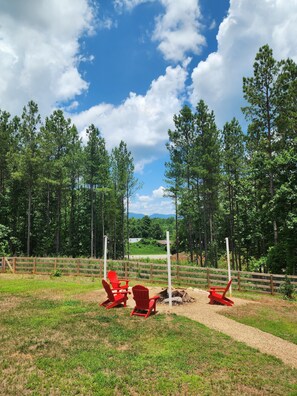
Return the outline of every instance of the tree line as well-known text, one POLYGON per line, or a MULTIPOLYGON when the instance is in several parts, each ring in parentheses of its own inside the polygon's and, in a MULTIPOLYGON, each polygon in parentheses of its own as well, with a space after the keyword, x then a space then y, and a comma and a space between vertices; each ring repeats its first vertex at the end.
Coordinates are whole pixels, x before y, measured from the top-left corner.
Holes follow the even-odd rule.
MULTIPOLYGON (((186 105, 173 117, 174 128, 168 131, 169 139, 167 145, 170 159, 166 165, 167 193, 175 202, 175 219, 166 224, 175 240, 172 250, 176 252, 187 251, 193 263, 216 267, 225 250, 225 236, 229 237, 232 268, 237 269, 266 270, 296 274, 297 241, 297 64, 291 59, 276 61, 269 45, 259 48, 255 60, 252 77, 243 77, 243 95, 247 104, 242 110, 248 123, 247 131, 243 131, 235 117, 219 130, 215 121, 215 115, 203 100, 198 101, 195 110, 186 105)), ((129 218, 129 200, 140 186, 134 174, 133 156, 123 141, 109 153, 99 130, 92 124, 86 130, 86 143, 82 142, 75 125, 58 109, 41 121, 37 103, 31 101, 24 107, 21 117, 13 116, 0 109, 0 254, 52 255, 101 257, 103 253, 103 237, 108 234, 109 242, 108 250, 110 258, 122 258, 129 252, 128 237, 153 237, 163 240, 164 224, 145 218, 139 222, 129 218)))
POLYGON ((132 238, 151 238, 157 240, 166 240, 166 231, 169 231, 170 235, 173 235, 175 231, 174 222, 174 217, 164 218, 151 218, 147 215, 140 219, 133 218, 133 217, 129 219, 129 236, 132 238))
POLYGON ((86 130, 86 143, 83 145, 77 129, 70 119, 66 119, 62 110, 56 110, 42 122, 37 104, 31 100, 23 109, 21 117, 12 117, 8 112, 0 110, 0 254, 21 254, 41 256, 55 255, 60 256, 102 256, 104 234, 109 236, 109 255, 113 258, 122 258, 125 254, 126 239, 128 230, 126 218, 129 199, 139 185, 138 181, 134 176, 134 165, 131 153, 123 141, 108 153, 104 139, 98 129, 92 124, 86 130))
POLYGON ((246 134, 235 118, 225 124, 221 131, 217 127, 214 114, 203 100, 199 101, 194 111, 186 104, 174 118, 174 129, 168 131, 169 137, 168 148, 170 159, 166 165, 167 194, 174 200, 176 216, 176 229, 175 246, 177 251, 188 251, 192 261, 202 265, 217 266, 219 257, 225 250, 225 237, 229 237, 232 267, 238 269, 264 270, 278 273, 284 271, 295 275, 297 271, 297 103, 297 64, 291 59, 276 61, 273 56, 273 50, 267 45, 263 45, 256 54, 252 77, 243 77, 243 96, 247 104, 242 110, 248 123, 246 134))

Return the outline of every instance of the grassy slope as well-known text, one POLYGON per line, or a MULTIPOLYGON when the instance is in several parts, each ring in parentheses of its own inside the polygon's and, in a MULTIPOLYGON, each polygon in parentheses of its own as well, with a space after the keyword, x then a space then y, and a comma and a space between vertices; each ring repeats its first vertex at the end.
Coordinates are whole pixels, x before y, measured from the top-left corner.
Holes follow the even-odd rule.
POLYGON ((0 394, 10 395, 23 394, 45 395, 49 394, 118 395, 210 395, 214 394, 253 395, 289 395, 297 394, 297 370, 290 369, 276 359, 262 354, 217 332, 211 330, 197 323, 175 315, 157 315, 146 320, 136 317, 130 318, 128 309, 115 309, 108 311, 96 304, 81 301, 77 296, 98 289, 98 282, 87 280, 73 281, 64 278, 53 280, 20 279, 0 276, 0 331, 3 339, 0 345, 0 375, 1 387, 0 394))

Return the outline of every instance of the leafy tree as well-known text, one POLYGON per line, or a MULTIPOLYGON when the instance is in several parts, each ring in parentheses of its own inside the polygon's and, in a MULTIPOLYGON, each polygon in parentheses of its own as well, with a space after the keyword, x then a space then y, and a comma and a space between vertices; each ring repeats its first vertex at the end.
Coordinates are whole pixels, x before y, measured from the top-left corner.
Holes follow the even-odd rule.
MULTIPOLYGON (((95 210, 95 204, 97 201, 97 193, 103 191, 102 189, 107 188, 109 173, 109 160, 105 145, 105 140, 101 137, 100 132, 93 124, 87 130, 88 141, 85 150, 85 181, 89 189, 90 197, 90 252, 91 257, 96 256, 96 240, 98 239, 95 231, 98 229, 98 223, 103 222, 100 231, 104 230, 104 202, 101 202, 101 210, 102 217, 100 216, 98 211, 95 210)), ((103 237, 104 233, 102 233, 100 237, 100 241, 103 242, 103 237)), ((100 247, 102 253, 102 243, 100 247)))
POLYGON ((231 259, 232 263, 232 268, 241 269, 241 241, 242 237, 241 230, 243 225, 241 221, 241 197, 243 190, 242 180, 244 176, 245 161, 244 136, 241 127, 236 119, 234 117, 229 124, 228 121, 224 126, 222 133, 222 159, 223 181, 223 193, 222 197, 225 208, 225 216, 227 221, 226 228, 226 234, 229 238, 230 242, 231 259))
MULTIPOLYGON (((257 188, 262 190, 263 194, 264 202, 273 200, 275 193, 275 174, 273 170, 274 153, 277 109, 276 106, 276 95, 275 84, 279 71, 279 65, 273 57, 272 49, 267 44, 259 49, 259 51, 256 56, 254 66, 254 73, 253 77, 243 78, 243 89, 244 97, 247 101, 250 104, 242 109, 246 117, 251 123, 248 129, 248 147, 251 158, 251 165, 255 171, 255 176, 259 182, 257 188)), ((272 211, 268 216, 272 218, 274 243, 276 244, 278 240, 278 228, 276 219, 272 211)))
MULTIPOLYGON (((191 169, 193 162, 193 148, 195 144, 195 140, 194 117, 189 106, 185 105, 181 110, 179 114, 173 117, 175 129, 168 131, 169 139, 167 146, 170 156, 170 161, 166 165, 166 178, 169 185, 167 190, 169 194, 174 198, 176 211, 176 221, 181 214, 186 225, 184 229, 185 235, 186 245, 190 252, 192 262, 193 261, 194 253, 193 228, 193 195, 191 179, 192 179, 191 169)), ((176 246, 179 251, 180 240, 180 236, 178 227, 178 223, 176 223, 176 246)))
MULTIPOLYGON (((113 149, 111 155, 111 174, 114 193, 115 207, 113 214, 113 230, 112 234, 113 248, 113 257, 124 257, 125 253, 125 245, 127 245, 129 249, 129 243, 126 244, 125 241, 128 242, 129 236, 129 201, 134 193, 140 186, 138 181, 134 176, 134 164, 132 155, 125 142, 121 141, 118 147, 113 149)), ((128 257, 129 255, 129 250, 128 251, 128 257)))
POLYGON ((141 237, 144 238, 148 238, 152 237, 152 222, 149 216, 144 216, 141 220, 141 237))
POLYGON ((70 182, 68 167, 68 159, 73 132, 71 128, 71 119, 65 119, 62 110, 55 110, 50 116, 46 118, 44 127, 42 128, 41 145, 43 156, 46 160, 43 164, 43 182, 46 184, 47 194, 49 198, 46 213, 47 218, 51 223, 51 227, 48 228, 48 235, 51 235, 51 241, 54 241, 55 254, 61 254, 64 248, 66 236, 64 227, 62 227, 63 223, 67 222, 67 211, 62 211, 64 205, 67 205, 67 193, 70 182), (63 244, 61 243, 63 239, 63 244))
POLYGON ((159 240, 164 239, 164 233, 159 223, 157 223, 155 222, 151 224, 151 237, 154 239, 159 240))
POLYGON ((10 169, 13 180, 22 184, 26 195, 26 209, 27 214, 26 218, 27 222, 26 227, 26 231, 24 230, 24 235, 26 235, 26 251, 27 255, 31 255, 32 221, 33 209, 32 211, 34 189, 36 188, 39 173, 40 165, 39 145, 38 140, 39 138, 41 118, 38 111, 38 106, 35 102, 31 101, 23 109, 17 137, 18 139, 18 143, 10 164, 11 168, 10 169))
POLYGON ((195 172, 198 208, 199 206, 202 212, 197 219, 199 228, 202 219, 203 229, 203 234, 206 265, 208 262, 213 266, 217 266, 217 226, 219 207, 218 200, 221 177, 220 172, 220 148, 219 133, 215 123, 215 119, 213 111, 209 111, 207 106, 202 100, 196 105, 195 126, 197 133, 195 162, 193 171, 195 172))

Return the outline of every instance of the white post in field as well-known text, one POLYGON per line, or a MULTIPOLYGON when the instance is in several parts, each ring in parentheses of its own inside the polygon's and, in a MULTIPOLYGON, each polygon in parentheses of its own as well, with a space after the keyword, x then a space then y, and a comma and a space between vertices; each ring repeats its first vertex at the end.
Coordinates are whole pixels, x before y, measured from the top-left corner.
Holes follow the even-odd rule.
POLYGON ((171 265, 170 250, 170 246, 169 231, 166 231, 167 247, 167 256, 168 274, 168 289, 169 303, 169 307, 172 308, 172 295, 171 278, 171 265))
POLYGON ((106 235, 104 237, 104 280, 107 280, 107 239, 108 239, 106 235))
MULTIPOLYGON (((225 238, 226 242, 227 259, 228 269, 228 279, 230 282, 231 278, 231 272, 230 263, 229 246, 229 241, 228 237, 225 238)), ((231 298, 232 295, 232 285, 230 285, 229 292, 231 298)))

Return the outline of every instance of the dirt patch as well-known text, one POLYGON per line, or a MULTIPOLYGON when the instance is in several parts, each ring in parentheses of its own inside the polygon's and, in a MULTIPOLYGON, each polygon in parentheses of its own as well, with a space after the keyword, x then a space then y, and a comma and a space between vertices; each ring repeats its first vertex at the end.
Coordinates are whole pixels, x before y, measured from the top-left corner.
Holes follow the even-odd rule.
POLYGON ((90 303, 94 302, 98 303, 102 302, 105 297, 106 300, 106 294, 104 290, 102 289, 94 291, 93 291, 86 293, 78 294, 74 296, 74 298, 85 302, 90 302, 90 303))
POLYGON ((4 299, 0 300, 0 312, 5 312, 15 308, 17 306, 23 301, 23 298, 19 297, 16 297, 10 296, 6 298, 6 296, 4 299))

